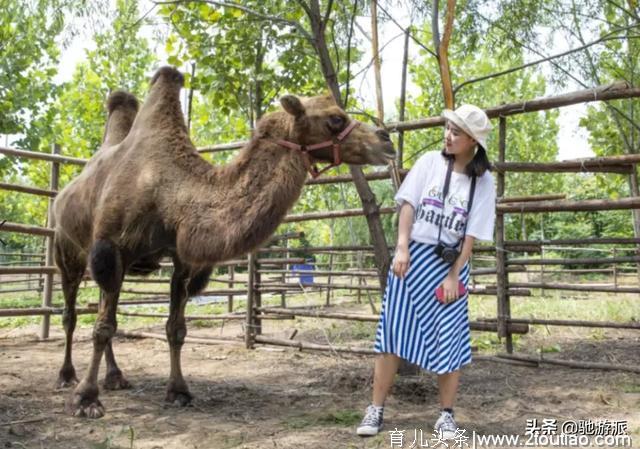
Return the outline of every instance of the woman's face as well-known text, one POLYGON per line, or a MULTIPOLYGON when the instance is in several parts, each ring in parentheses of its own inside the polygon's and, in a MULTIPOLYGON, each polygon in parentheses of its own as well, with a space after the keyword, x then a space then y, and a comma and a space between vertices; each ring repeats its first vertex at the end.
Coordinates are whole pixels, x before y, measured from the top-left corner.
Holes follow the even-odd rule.
POLYGON ((451 121, 447 121, 445 128, 445 146, 447 154, 458 155, 471 155, 472 157, 477 142, 451 121))

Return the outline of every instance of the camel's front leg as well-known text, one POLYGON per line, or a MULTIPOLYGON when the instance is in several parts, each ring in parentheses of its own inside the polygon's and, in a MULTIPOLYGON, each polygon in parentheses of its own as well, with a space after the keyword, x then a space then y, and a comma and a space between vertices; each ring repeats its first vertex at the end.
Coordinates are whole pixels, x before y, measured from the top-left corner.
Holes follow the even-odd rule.
POLYGON ((112 338, 107 344, 105 348, 106 374, 103 383, 104 390, 114 390, 127 389, 131 388, 131 384, 124 376, 117 364, 115 358, 112 346, 112 338))
MULTIPOLYGON (((125 377, 116 362, 112 345, 114 340, 110 339, 106 345, 105 348, 106 374, 103 383, 103 388, 107 390, 118 390, 131 388, 131 385, 125 377)), ((100 302, 104 302, 104 293, 101 292, 100 302)), ((117 322, 114 331, 117 330, 117 322)))
POLYGON ((119 295, 119 289, 115 292, 105 293, 104 299, 101 303, 98 315, 93 332, 93 353, 88 371, 66 402, 66 409, 67 413, 80 417, 99 418, 103 416, 105 412, 104 408, 98 398, 99 394, 99 390, 97 381, 99 368, 104 350, 115 333, 116 327, 116 312, 119 295))
POLYGON ((188 270, 182 266, 177 260, 174 260, 175 267, 171 283, 170 313, 166 325, 166 332, 169 345, 170 357, 170 374, 165 401, 173 403, 182 406, 188 405, 193 398, 183 377, 181 369, 181 349, 184 343, 187 331, 184 316, 185 309, 188 298, 186 286, 188 274, 188 270))

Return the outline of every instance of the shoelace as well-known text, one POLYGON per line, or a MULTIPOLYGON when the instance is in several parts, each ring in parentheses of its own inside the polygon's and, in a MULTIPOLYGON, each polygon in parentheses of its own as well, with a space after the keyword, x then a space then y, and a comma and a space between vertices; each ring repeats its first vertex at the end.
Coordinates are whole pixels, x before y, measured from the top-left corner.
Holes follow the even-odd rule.
POLYGON ((443 422, 440 427, 442 431, 443 430, 455 432, 457 429, 457 425, 453 417, 450 413, 443 413, 443 422))
POLYGON ((380 419, 379 413, 378 412, 375 407, 371 406, 368 406, 370 407, 367 407, 365 417, 363 418, 362 425, 365 426, 375 426, 379 425, 380 419))

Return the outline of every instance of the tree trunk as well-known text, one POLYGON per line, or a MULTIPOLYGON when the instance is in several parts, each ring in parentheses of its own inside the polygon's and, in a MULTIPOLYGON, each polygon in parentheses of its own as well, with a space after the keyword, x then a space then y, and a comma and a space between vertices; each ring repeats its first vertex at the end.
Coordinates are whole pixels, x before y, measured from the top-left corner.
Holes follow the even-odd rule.
MULTIPOLYGON (((378 269, 380 284, 384 290, 386 284, 386 276, 390 263, 390 258, 377 204, 375 196, 370 188, 360 167, 350 166, 353 181, 361 200, 369 228, 370 235, 374 248, 376 265, 378 269)), ((337 75, 332 62, 325 38, 325 25, 323 21, 318 0, 310 0, 308 10, 307 10, 312 30, 314 47, 319 57, 322 71, 328 86, 338 105, 343 108, 337 75)))
POLYGON ((456 0, 447 0, 447 9, 445 19, 445 28, 441 41, 440 37, 438 20, 439 4, 439 0, 434 0, 432 14, 432 29, 433 41, 439 65, 440 72, 443 91, 444 103, 446 108, 453 109, 455 103, 448 58, 448 50, 451 36, 453 29, 454 16, 456 0))

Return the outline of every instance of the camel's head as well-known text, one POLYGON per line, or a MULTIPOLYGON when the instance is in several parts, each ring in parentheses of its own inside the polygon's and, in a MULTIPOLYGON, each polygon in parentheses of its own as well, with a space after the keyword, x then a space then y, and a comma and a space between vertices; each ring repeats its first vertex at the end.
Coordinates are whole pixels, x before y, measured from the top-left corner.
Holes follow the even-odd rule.
POLYGON ((357 165, 369 164, 378 165, 384 165, 395 156, 393 144, 387 131, 358 122, 349 117, 335 102, 331 95, 301 98, 291 95, 287 95, 281 98, 282 108, 293 118, 290 136, 295 142, 305 146, 309 150, 309 154, 316 160, 336 163, 334 151, 339 151, 339 162, 357 165), (335 150, 331 143, 339 143, 339 148, 335 150))

